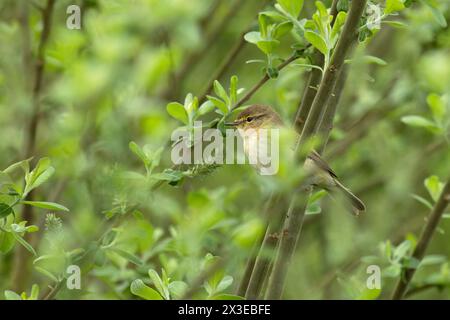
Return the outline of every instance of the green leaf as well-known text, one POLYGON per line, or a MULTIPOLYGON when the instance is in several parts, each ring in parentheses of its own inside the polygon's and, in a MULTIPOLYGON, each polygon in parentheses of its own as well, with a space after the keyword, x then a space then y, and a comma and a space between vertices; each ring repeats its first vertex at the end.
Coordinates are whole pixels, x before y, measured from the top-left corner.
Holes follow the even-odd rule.
POLYGON ((229 93, 231 100, 232 104, 236 103, 237 99, 238 81, 238 77, 235 75, 233 75, 230 80, 230 84, 229 93))
POLYGON ((181 281, 172 281, 174 282, 170 282, 168 286, 171 296, 175 298, 175 299, 179 299, 183 297, 184 293, 187 291, 188 287, 188 286, 185 282, 181 281))
POLYGON ((317 201, 326 195, 328 193, 324 190, 320 190, 315 192, 309 197, 309 203, 313 203, 317 201))
POLYGON ((250 32, 249 32, 244 35, 244 39, 248 42, 253 44, 257 44, 258 42, 263 40, 263 37, 262 37, 260 32, 254 31, 250 32))
POLYGON ((340 11, 337 15, 335 21, 335 22, 332 28, 331 35, 330 37, 333 44, 333 47, 336 42, 337 42, 338 36, 342 28, 345 23, 346 17, 347 16, 346 12, 342 11, 340 11))
POLYGON ((151 177, 158 180, 162 180, 166 181, 175 182, 181 180, 184 176, 183 172, 171 169, 167 169, 160 173, 152 174, 151 177))
POLYGON ((396 278, 401 274, 401 272, 402 268, 400 264, 394 264, 382 270, 384 271, 382 272, 385 277, 396 278))
POLYGON ((168 103, 166 108, 169 115, 187 125, 189 121, 188 120, 188 115, 186 110, 184 106, 181 104, 177 102, 172 102, 168 103))
POLYGON ((43 268, 38 266, 34 266, 34 269, 40 273, 44 275, 50 279, 54 282, 59 282, 59 279, 49 271, 43 268))
POLYGON ((33 247, 17 233, 15 232, 12 233, 12 234, 16 241, 17 241, 23 246, 31 253, 35 256, 37 256, 37 254, 33 247))
POLYGON ((310 215, 317 214, 321 213, 321 206, 316 203, 312 203, 307 206, 306 215, 310 215))
POLYGON ((158 274, 154 269, 149 269, 148 273, 151 280, 152 280, 153 284, 162 296, 167 300, 171 299, 170 298, 170 294, 168 289, 164 284, 162 280, 158 274))
POLYGON ((320 35, 314 32, 307 30, 305 33, 305 38, 317 49, 323 54, 326 55, 328 54, 328 50, 327 45, 324 38, 320 35))
POLYGON ((37 284, 33 284, 32 287, 30 295, 29 300, 38 300, 39 292, 39 286, 37 284))
POLYGON ((275 11, 262 11, 264 12, 260 12, 259 15, 263 15, 267 17, 269 19, 277 23, 287 21, 288 19, 287 17, 275 11))
POLYGON ((267 32, 268 18, 266 15, 259 14, 258 17, 259 28, 261 33, 261 36, 264 38, 268 37, 267 36, 267 32))
POLYGON ((18 294, 13 291, 9 290, 5 290, 4 293, 5 299, 8 300, 22 300, 22 298, 18 294))
POLYGON ((214 103, 208 100, 209 101, 205 101, 199 108, 195 118, 197 118, 206 114, 214 110, 215 108, 215 107, 214 103))
POLYGON ((217 292, 221 292, 227 289, 233 282, 233 277, 227 275, 223 277, 217 286, 215 291, 217 292))
POLYGON ((219 81, 215 80, 214 83, 214 91, 218 97, 219 97, 228 105, 230 101, 226 91, 220 83, 219 81))
POLYGON ((447 261, 447 260, 446 256, 440 255, 427 255, 429 256, 425 256, 420 263, 420 267, 424 266, 431 265, 441 264, 447 261))
POLYGON ((422 197, 418 196, 419 195, 412 194, 411 196, 416 200, 424 205, 429 209, 432 209, 433 207, 431 203, 427 200, 422 197))
POLYGON ((11 206, 5 203, 0 203, 0 219, 2 219, 8 216, 13 213, 13 210, 11 206))
POLYGON ((221 100, 213 96, 209 96, 209 94, 207 97, 224 115, 228 113, 229 110, 228 109, 227 105, 221 100))
POLYGON ((5 254, 9 252, 14 246, 14 242, 15 243, 13 234, 10 232, 6 232, 0 231, 0 253, 5 254))
POLYGON ((409 240, 405 240, 394 249, 393 256, 394 261, 399 261, 407 255, 410 250, 411 250, 412 246, 411 242, 409 240))
POLYGON ((391 13, 403 10, 405 7, 402 1, 400 0, 386 0, 386 6, 384 12, 384 14, 391 14, 391 13))
POLYGON ((144 265, 141 259, 135 255, 122 249, 118 248, 108 248, 108 250, 112 251, 119 255, 123 258, 129 261, 138 266, 144 265))
POLYGON ((294 18, 298 17, 302 9, 304 0, 277 0, 278 4, 287 12, 294 18))
POLYGON ((54 168, 50 166, 51 162, 49 158, 41 158, 38 162, 35 168, 30 173, 25 175, 26 186, 24 192, 23 197, 27 197, 26 196, 29 192, 38 187, 50 178, 54 174, 55 170, 54 168))
POLYGON ((291 30, 293 26, 292 22, 288 21, 286 21, 279 24, 274 28, 273 32, 273 36, 275 39, 279 39, 280 38, 286 34, 291 30))
POLYGON ((397 21, 385 20, 380 23, 382 23, 387 24, 396 28, 405 28, 409 27, 408 24, 404 23, 405 22, 397 21))
POLYGON ((401 121, 406 124, 411 126, 424 128, 431 132, 435 134, 438 134, 442 132, 442 129, 433 122, 423 117, 414 115, 409 115, 411 116, 405 116, 401 118, 401 121))
POLYGON ((424 184, 430 195, 434 201, 437 201, 444 187, 444 183, 442 183, 436 175, 433 175, 424 180, 424 184))
POLYGON ((360 294, 360 295, 355 298, 357 300, 373 300, 377 299, 380 295, 381 293, 381 289, 374 289, 364 288, 360 294))
POLYGON ((129 149, 143 162, 146 167, 149 166, 149 165, 151 161, 144 151, 142 150, 140 146, 133 141, 132 140, 129 144, 129 149))
POLYGON ((62 205, 55 203, 51 202, 35 201, 21 201, 21 204, 29 205, 40 208, 57 211, 64 211, 68 212, 70 210, 69 209, 62 205))
POLYGON ((388 63, 384 60, 375 56, 367 55, 363 57, 364 61, 368 63, 376 64, 382 66, 386 66, 387 64, 388 63))
POLYGON ((445 17, 443 13, 439 8, 437 3, 435 1, 427 0, 422 0, 421 2, 428 6, 430 8, 437 23, 443 28, 447 27, 447 22, 445 17))
POLYGON ((3 172, 9 174, 18 168, 22 168, 25 174, 29 173, 30 169, 30 167, 29 162, 33 159, 31 158, 24 160, 18 162, 11 165, 7 168, 3 170, 3 172))
POLYGON ((432 112, 433 115, 435 120, 439 122, 442 121, 446 113, 446 106, 444 102, 442 97, 434 93, 427 95, 427 103, 432 112))
POLYGON ((130 290, 133 294, 142 298, 146 300, 163 300, 163 299, 159 293, 155 290, 145 285, 143 281, 139 279, 136 279, 131 283, 130 290))
POLYGON ((273 53, 273 51, 277 48, 280 43, 278 40, 262 40, 257 42, 257 47, 267 55, 273 53))

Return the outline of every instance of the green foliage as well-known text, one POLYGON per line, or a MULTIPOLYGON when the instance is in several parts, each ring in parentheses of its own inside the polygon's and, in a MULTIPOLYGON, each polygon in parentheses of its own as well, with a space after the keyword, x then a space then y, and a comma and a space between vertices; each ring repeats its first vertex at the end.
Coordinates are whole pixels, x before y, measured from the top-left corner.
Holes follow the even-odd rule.
POLYGON ((430 119, 422 116, 415 115, 411 115, 405 116, 401 118, 402 122, 410 126, 423 128, 434 134, 439 135, 443 135, 447 140, 447 137, 450 132, 450 115, 448 99, 446 95, 440 96, 433 93, 428 95, 427 99, 427 103, 434 119, 430 119))
MULTIPOLYGON (((265 234, 264 214, 269 193, 281 198, 269 214, 283 214, 304 173, 300 166, 286 158, 297 141, 294 134, 282 145, 279 175, 272 177, 258 176, 249 165, 173 165, 170 159, 170 138, 174 130, 188 131, 187 145, 193 146, 195 133, 208 127, 223 130, 246 106, 240 104, 245 85, 248 104, 259 103, 275 106, 288 128, 307 89, 318 90, 317 84, 307 84, 311 70, 324 72, 331 59, 353 1, 337 1, 338 16, 330 17, 330 1, 277 0, 260 11, 261 2, 221 2, 217 10, 211 13, 208 1, 95 1, 95 7, 87 3, 82 16, 82 30, 66 29, 64 3, 55 6, 48 41, 43 49, 45 66, 39 92, 33 92, 39 46, 43 28, 42 11, 29 3, 25 22, 21 0, 1 3, 0 42, 9 44, 0 47, 0 168, 0 206, 0 286, 4 299, 38 299, 40 290, 67 280, 67 266, 76 265, 81 268, 82 290, 67 290, 63 284, 56 293, 55 299, 135 299, 158 300, 179 299, 192 292, 192 285, 215 263, 222 262, 189 299, 239 300, 245 298, 235 294, 255 240, 265 234), (33 270, 22 277, 24 284, 12 283, 18 251, 23 250, 33 270), (242 33, 253 19, 252 29, 244 35, 246 44, 227 61, 242 33), (318 65, 314 52, 325 56, 325 65, 318 65), (261 71, 248 63, 262 63, 264 77, 261 83, 261 71), (35 119, 38 125, 33 139, 29 130, 35 119), (281 70, 287 56, 298 58, 281 70), (17 161, 32 150, 34 158, 17 161), (24 209, 32 210, 31 218, 24 218, 24 209)), ((448 95, 450 88, 449 32, 447 28, 450 7, 447 0, 369 1, 381 9, 381 17, 374 17, 368 7, 359 22, 359 43, 347 61, 348 76, 324 156, 339 176, 367 204, 367 213, 357 218, 349 215, 324 190, 315 190, 309 199, 299 247, 293 258, 283 298, 387 299, 394 284, 408 267, 418 270, 410 290, 429 286, 441 289, 450 287, 447 237, 449 227, 447 218, 441 222, 427 254, 420 263, 411 257, 418 233, 442 191, 443 179, 448 177, 450 118, 448 95), (367 264, 378 264, 382 272, 382 289, 367 289, 367 264), (383 34, 371 26, 380 18, 383 34), (381 254, 373 253, 380 241, 381 254)), ((424 290, 416 297, 448 299, 448 290, 424 290)))

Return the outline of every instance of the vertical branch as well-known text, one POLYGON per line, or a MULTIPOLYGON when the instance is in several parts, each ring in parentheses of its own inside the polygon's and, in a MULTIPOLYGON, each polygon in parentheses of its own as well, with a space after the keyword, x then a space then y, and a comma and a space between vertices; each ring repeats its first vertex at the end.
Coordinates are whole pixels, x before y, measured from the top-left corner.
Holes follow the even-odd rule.
POLYGON ((272 259, 270 258, 275 252, 279 237, 276 233, 279 229, 281 222, 281 217, 277 214, 272 213, 278 206, 281 199, 279 194, 272 195, 268 201, 265 213, 265 225, 267 225, 266 232, 262 241, 256 249, 254 257, 254 266, 250 275, 248 285, 244 292, 246 299, 259 299, 272 259))
POLYGON ((345 86, 346 81, 348 76, 348 66, 344 66, 343 70, 339 74, 337 82, 330 98, 321 122, 319 126, 318 131, 319 135, 324 139, 322 143, 320 148, 319 153, 323 152, 325 148, 329 138, 329 136, 333 127, 333 122, 340 99, 345 86))
MULTIPOLYGON (((428 247, 432 237, 439 223, 443 214, 450 202, 450 180, 448 180, 445 185, 438 200, 435 205, 430 214, 427 220, 427 223, 424 228, 422 232, 417 245, 412 255, 412 257, 420 261, 422 260, 428 247)), ((394 291, 392 298, 394 300, 398 300, 402 299, 415 273, 416 269, 406 269, 403 276, 399 280, 394 291)))
MULTIPOLYGON (((40 98, 43 84, 43 80, 45 65, 45 50, 51 31, 52 18, 55 0, 48 0, 46 6, 42 11, 43 29, 40 37, 34 71, 34 80, 32 90, 32 110, 30 122, 26 130, 25 141, 25 158, 29 158, 35 154, 36 144, 36 138, 38 126, 40 118, 40 98)), ((12 281, 13 290, 18 291, 22 291, 26 285, 29 274, 29 252, 23 247, 18 245, 14 258, 11 281, 12 281)), ((32 206, 24 206, 21 218, 31 224, 33 220, 33 211, 32 206)), ((28 195, 27 200, 33 200, 33 192, 28 195)), ((24 237, 29 241, 29 233, 24 237)))
MULTIPOLYGON (((308 79, 307 84, 304 91, 303 96, 298 107, 297 112, 295 117, 294 126, 298 134, 301 134, 307 117, 310 111, 311 106, 313 102, 322 77, 322 73, 320 69, 313 68, 308 79)), ((324 57, 319 51, 315 51, 312 60, 312 64, 322 67, 324 62, 324 57)))
MULTIPOLYGON (((366 0, 352 1, 350 10, 340 38, 331 59, 330 64, 325 73, 318 91, 312 105, 299 141, 297 154, 302 158, 304 153, 299 151, 304 151, 305 142, 315 133, 319 125, 331 94, 336 84, 339 73, 344 63, 346 57, 356 38, 358 29, 359 21, 364 11, 366 4, 366 0)), ((270 299, 280 299, 282 294, 289 265, 296 248, 296 244, 300 235, 308 197, 311 187, 303 188, 304 194, 298 199, 299 195, 295 194, 293 198, 285 220, 285 225, 274 265, 270 275, 266 298, 270 299)))
MULTIPOLYGON (((322 71, 316 68, 313 68, 308 79, 306 87, 303 93, 303 96, 299 104, 295 118, 294 125, 295 129, 299 135, 301 133, 315 97, 322 78, 322 71)), ((318 66, 323 67, 324 63, 324 57, 319 51, 315 50, 312 59, 312 64, 318 66)), ((330 15, 333 17, 331 22, 331 26, 333 26, 337 15, 338 14, 337 7, 338 0, 333 0, 330 11, 330 15)))

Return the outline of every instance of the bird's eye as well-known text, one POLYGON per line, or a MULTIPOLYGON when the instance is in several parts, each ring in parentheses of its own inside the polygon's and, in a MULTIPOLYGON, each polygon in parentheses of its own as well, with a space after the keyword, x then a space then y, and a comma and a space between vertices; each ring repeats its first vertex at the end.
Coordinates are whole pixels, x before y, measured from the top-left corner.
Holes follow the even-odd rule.
POLYGON ((247 116, 246 121, 249 122, 253 121, 254 118, 252 117, 248 117, 247 116))

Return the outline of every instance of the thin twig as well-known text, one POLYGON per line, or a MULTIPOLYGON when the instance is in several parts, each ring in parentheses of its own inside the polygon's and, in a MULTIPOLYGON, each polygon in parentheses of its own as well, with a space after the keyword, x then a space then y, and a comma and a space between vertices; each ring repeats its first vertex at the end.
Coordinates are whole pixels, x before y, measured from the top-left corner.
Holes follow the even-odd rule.
MULTIPOLYGON (((420 261, 422 260, 428 247, 432 237, 440 221, 442 216, 450 202, 450 180, 448 180, 443 189, 440 196, 430 214, 418 242, 412 255, 412 257, 420 261)), ((403 276, 398 281, 392 297, 393 300, 398 300, 402 299, 415 273, 416 269, 412 268, 407 268, 404 272, 403 276)))
MULTIPOLYGON (((212 45, 216 42, 219 35, 222 32, 226 29, 226 27, 236 15, 237 10, 243 3, 239 0, 235 0, 232 4, 228 10, 226 14, 220 21, 214 29, 205 36, 205 41, 201 42, 204 44, 199 49, 191 53, 187 58, 179 71, 175 74, 174 87, 169 87, 163 92, 162 96, 168 99, 176 98, 181 85, 186 76, 188 76, 201 60, 201 59, 210 49, 212 45)), ((209 17, 209 21, 213 21, 213 18, 209 17)))
POLYGON ((203 91, 204 92, 199 98, 199 104, 203 103, 206 99, 207 95, 210 94, 213 88, 215 80, 220 80, 222 77, 230 67, 240 52, 245 46, 246 42, 243 36, 249 31, 247 30, 243 32, 239 35, 239 40, 234 46, 222 63, 214 75, 210 79, 208 83, 203 91))
MULTIPOLYGON (((240 107, 252 97, 270 78, 266 73, 258 82, 258 83, 253 86, 247 93, 244 97, 243 97, 233 106, 232 111, 240 107)), ((280 71, 286 67, 288 65, 300 57, 303 52, 308 48, 309 48, 309 44, 308 46, 299 52, 296 52, 289 57, 289 58, 285 60, 277 67, 278 71, 280 71)))

